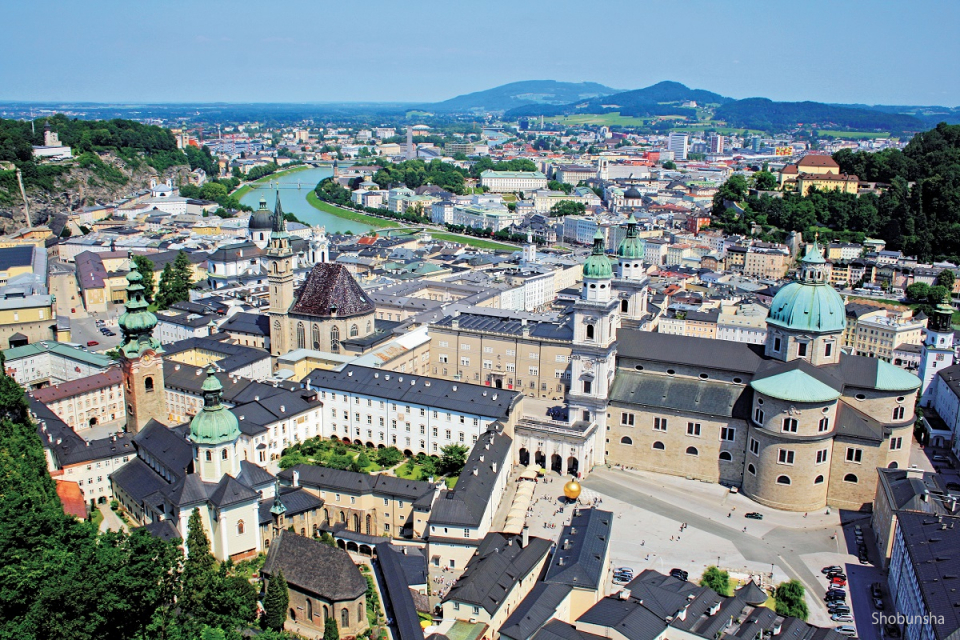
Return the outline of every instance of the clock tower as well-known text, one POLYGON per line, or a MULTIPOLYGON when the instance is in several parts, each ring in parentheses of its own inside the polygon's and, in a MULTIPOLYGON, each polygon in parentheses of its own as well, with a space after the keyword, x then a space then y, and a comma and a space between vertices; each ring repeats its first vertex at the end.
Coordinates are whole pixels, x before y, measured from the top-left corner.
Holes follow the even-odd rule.
POLYGON ((158 340, 151 335, 158 318, 148 310, 149 304, 145 298, 141 275, 137 269, 137 264, 130 259, 130 271, 127 276, 127 299, 125 310, 118 321, 123 337, 119 348, 121 369, 123 374, 127 419, 126 431, 138 433, 151 418, 165 423, 168 414, 165 397, 162 354, 163 350, 158 340))
POLYGON ((953 308, 948 303, 949 298, 940 302, 929 319, 924 342, 922 346, 919 376, 922 382, 920 396, 920 406, 930 406, 934 403, 933 392, 936 386, 930 386, 936 374, 941 370, 954 364, 954 337, 952 325, 953 308))

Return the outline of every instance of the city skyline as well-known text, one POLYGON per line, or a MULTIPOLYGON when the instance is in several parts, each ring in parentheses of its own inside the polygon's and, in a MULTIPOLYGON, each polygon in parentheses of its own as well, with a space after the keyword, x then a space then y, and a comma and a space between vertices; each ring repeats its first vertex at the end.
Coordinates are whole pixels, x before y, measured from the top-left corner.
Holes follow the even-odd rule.
POLYGON ((552 3, 549 13, 539 6, 514 6, 494 0, 482 10, 423 2, 400 10, 385 2, 369 2, 361 12, 350 6, 316 6, 301 2, 287 3, 283 16, 255 12, 253 3, 167 3, 165 13, 153 13, 117 2, 77 5, 51 1, 7 8, 9 23, 19 25, 0 46, 5 58, 22 60, 0 69, 4 100, 31 102, 122 102, 126 103, 215 102, 434 102, 512 82, 537 79, 596 82, 629 91, 668 79, 735 98, 766 97, 775 100, 844 103, 957 106, 960 102, 960 84, 942 81, 956 74, 955 64, 930 63, 960 59, 960 47, 949 31, 960 16, 958 6, 922 3, 906 14, 889 2, 829 4, 815 2, 785 23, 779 13, 762 13, 752 2, 736 6, 707 2, 665 3, 599 3, 594 24, 571 2, 552 3), (77 45, 74 38, 49 38, 41 48, 34 45, 52 15, 72 29, 101 35, 94 45, 77 45), (485 16, 500 16, 514 23, 484 28, 485 16), (603 15, 618 16, 612 25, 606 24, 603 15))

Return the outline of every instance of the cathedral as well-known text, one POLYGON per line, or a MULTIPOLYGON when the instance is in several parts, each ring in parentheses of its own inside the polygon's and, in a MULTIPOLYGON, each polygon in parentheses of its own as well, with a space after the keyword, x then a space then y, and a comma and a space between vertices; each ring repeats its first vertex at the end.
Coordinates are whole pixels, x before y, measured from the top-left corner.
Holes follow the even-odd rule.
POLYGON ((295 260, 291 236, 287 231, 278 196, 266 255, 269 289, 271 328, 271 355, 276 357, 297 349, 310 349, 340 354, 342 340, 366 337, 374 333, 375 305, 343 265, 323 262, 315 264, 301 285, 295 291, 294 280, 295 260))

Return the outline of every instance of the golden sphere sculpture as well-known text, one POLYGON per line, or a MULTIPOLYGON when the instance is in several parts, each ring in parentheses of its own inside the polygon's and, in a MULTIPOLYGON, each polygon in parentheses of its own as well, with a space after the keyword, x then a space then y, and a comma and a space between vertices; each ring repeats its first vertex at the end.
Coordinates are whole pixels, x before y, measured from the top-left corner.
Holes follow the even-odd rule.
POLYGON ((563 486, 563 491, 566 498, 571 501, 575 501, 580 496, 582 489, 580 484, 575 480, 571 480, 563 486))

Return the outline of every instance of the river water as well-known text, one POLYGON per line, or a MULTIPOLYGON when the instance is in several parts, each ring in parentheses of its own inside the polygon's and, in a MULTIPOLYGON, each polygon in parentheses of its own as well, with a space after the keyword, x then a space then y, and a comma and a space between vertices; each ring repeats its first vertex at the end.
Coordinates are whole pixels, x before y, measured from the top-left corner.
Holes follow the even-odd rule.
POLYGON ((284 211, 293 213, 306 224, 313 226, 317 225, 324 226, 328 233, 351 231, 358 236, 369 231, 374 227, 357 222, 340 218, 314 208, 306 199, 307 194, 315 188, 319 181, 332 175, 332 167, 317 167, 290 173, 257 185, 241 198, 241 203, 257 209, 262 196, 266 197, 268 209, 273 210, 278 186, 282 205, 284 211))

